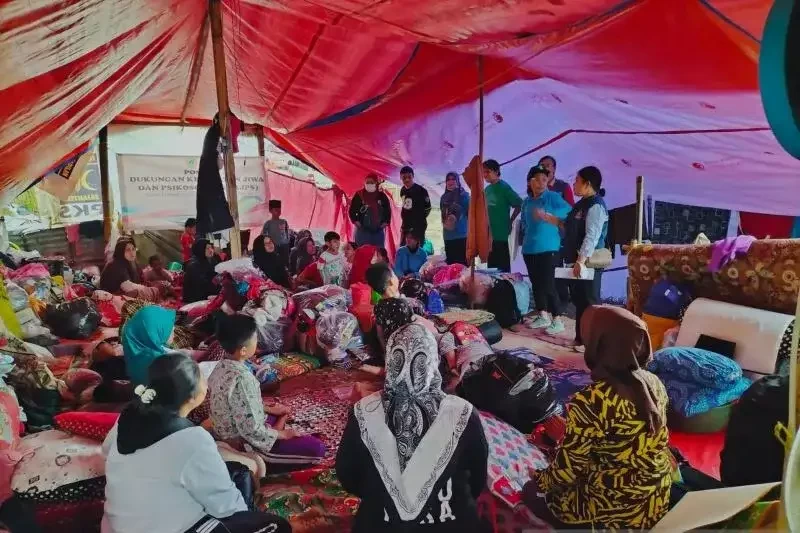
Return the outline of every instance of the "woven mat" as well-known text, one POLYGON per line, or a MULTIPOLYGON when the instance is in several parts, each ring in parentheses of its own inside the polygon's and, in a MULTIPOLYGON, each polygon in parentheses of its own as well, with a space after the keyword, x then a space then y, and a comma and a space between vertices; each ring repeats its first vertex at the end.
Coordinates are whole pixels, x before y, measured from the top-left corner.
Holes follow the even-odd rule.
POLYGON ((479 326, 484 323, 489 322, 495 319, 495 316, 491 313, 487 311, 479 309, 470 310, 466 309, 455 309, 435 315, 451 324, 458 321, 467 322, 474 325, 479 326))

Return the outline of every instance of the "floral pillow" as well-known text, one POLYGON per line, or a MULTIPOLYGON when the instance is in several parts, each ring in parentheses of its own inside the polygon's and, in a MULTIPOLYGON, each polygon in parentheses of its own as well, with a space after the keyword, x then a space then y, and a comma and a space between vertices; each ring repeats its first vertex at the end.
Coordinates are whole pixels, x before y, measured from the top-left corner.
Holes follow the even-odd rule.
POLYGON ((530 478, 529 471, 534 470, 541 470, 547 467, 547 461, 543 453, 526 439, 525 435, 505 422, 488 413, 480 412, 480 417, 489 449, 488 464, 488 478, 487 483, 490 491, 503 501, 512 505, 519 500, 519 493, 524 485, 530 478))
POLYGON ((50 430, 23 437, 19 448, 24 457, 18 464, 11 481, 11 489, 22 499, 42 503, 64 503, 84 501, 103 497, 105 485, 105 457, 102 452, 100 443, 84 437, 76 436, 57 430, 50 430))
POLYGON ((87 412, 67 412, 54 417, 55 426, 59 429, 70 434, 88 438, 102 443, 119 418, 119 413, 87 412))
POLYGON ((663 379, 677 380, 690 384, 721 390, 725 390, 739 383, 742 377, 742 370, 738 363, 722 355, 709 351, 697 348, 676 346, 659 350, 654 354, 653 359, 646 368, 663 379))

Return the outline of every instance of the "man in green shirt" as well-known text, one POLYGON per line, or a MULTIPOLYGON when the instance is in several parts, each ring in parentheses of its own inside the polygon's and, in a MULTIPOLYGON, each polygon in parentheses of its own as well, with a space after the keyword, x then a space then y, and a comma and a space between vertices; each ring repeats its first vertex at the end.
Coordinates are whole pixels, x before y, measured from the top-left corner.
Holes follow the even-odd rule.
POLYGON ((504 272, 510 272, 510 255, 508 241, 512 223, 520 213, 522 199, 506 182, 501 179, 500 165, 496 160, 490 159, 484 162, 483 167, 485 179, 489 185, 485 188, 485 192, 488 215, 492 238, 492 248, 488 260, 488 266, 496 268, 504 272), (509 210, 513 211, 509 218, 509 210))

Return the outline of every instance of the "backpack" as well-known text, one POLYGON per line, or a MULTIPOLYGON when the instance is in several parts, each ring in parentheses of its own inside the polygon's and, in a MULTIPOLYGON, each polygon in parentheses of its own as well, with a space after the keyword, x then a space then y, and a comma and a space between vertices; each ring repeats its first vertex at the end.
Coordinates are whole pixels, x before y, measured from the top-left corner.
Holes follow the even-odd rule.
POLYGON ((489 291, 486 303, 486 309, 493 314, 501 327, 507 328, 521 322, 522 317, 517 305, 516 293, 511 282, 504 279, 499 279, 489 291))
POLYGON ((561 406, 556 397, 555 392, 547 374, 537 369, 528 361, 506 352, 499 352, 485 359, 480 370, 467 374, 457 388, 458 395, 466 399, 478 409, 487 411, 508 423, 523 433, 530 433, 535 425, 555 414, 561 413, 561 406))
POLYGON ((775 427, 778 422, 787 425, 788 419, 789 376, 769 375, 754 382, 742 396, 737 404, 733 406, 721 455, 721 481, 727 486, 738 486, 780 481, 783 473, 784 459, 784 445, 774 436, 775 427))

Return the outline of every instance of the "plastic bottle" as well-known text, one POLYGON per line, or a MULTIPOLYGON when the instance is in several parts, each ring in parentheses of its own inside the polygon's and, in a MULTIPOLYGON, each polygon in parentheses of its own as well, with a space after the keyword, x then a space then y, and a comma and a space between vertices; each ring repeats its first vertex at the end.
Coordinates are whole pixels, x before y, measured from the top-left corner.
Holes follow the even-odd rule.
POLYGON ((8 251, 9 247, 9 238, 8 231, 6 226, 5 217, 0 216, 0 252, 4 253, 8 251))

